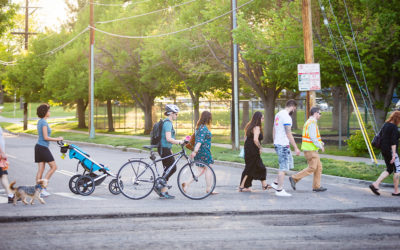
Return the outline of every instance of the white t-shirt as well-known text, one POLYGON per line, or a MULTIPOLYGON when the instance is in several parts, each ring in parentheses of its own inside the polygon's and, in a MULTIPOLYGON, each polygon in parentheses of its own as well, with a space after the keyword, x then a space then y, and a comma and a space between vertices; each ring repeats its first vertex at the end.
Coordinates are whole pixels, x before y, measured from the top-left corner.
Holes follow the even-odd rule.
POLYGON ((289 145, 289 140, 286 134, 284 126, 292 126, 292 119, 288 112, 287 112, 285 108, 275 115, 274 124, 275 131, 274 140, 274 144, 286 146, 289 145))

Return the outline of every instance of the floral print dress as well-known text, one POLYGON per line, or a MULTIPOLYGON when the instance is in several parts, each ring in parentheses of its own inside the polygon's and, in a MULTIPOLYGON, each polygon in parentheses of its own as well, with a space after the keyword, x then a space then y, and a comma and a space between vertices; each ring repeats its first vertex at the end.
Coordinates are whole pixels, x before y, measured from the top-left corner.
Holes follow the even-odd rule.
POLYGON ((210 148, 211 150, 211 141, 212 135, 209 129, 205 125, 201 125, 197 131, 196 130, 195 139, 195 146, 197 143, 201 143, 201 146, 198 152, 194 158, 194 159, 202 162, 208 165, 214 163, 211 153, 210 148))

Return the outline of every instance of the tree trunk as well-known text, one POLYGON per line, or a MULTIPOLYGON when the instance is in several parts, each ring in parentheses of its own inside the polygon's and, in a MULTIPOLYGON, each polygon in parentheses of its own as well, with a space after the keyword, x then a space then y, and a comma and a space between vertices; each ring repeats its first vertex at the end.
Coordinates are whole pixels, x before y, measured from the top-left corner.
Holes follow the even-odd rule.
POLYGON ((195 95, 194 98, 192 98, 194 113, 194 122, 195 128, 197 123, 200 118, 199 103, 199 96, 197 95, 195 95))
POLYGON ((373 92, 374 101, 376 105, 375 104, 375 113, 377 125, 378 129, 381 128, 386 119, 387 114, 391 104, 393 94, 395 89, 398 87, 399 83, 399 79, 395 77, 395 75, 393 71, 392 74, 387 81, 387 85, 383 87, 380 88, 376 87, 373 92), (377 105, 380 109, 376 108, 377 105))
POLYGON ((273 138, 272 133, 275 115, 275 93, 272 93, 268 92, 268 93, 265 97, 261 98, 264 106, 264 136, 263 143, 273 143, 273 138))
POLYGON ((242 101, 242 118, 241 129, 243 130, 248 122, 249 122, 250 118, 249 109, 249 101, 242 101))
POLYGON ((108 126, 108 132, 114 132, 115 130, 113 124, 113 117, 112 108, 112 104, 111 100, 108 99, 107 102, 107 110, 108 126))
POLYGON ((77 99, 77 104, 78 122, 78 128, 87 128, 85 122, 85 111, 86 107, 83 99, 77 99))
POLYGON ((0 104, 3 105, 4 103, 4 90, 2 84, 0 84, 0 104))
MULTIPOLYGON (((348 125, 347 127, 349 115, 347 104, 347 91, 345 87, 341 86, 335 86, 337 87, 332 87, 333 105, 332 114, 332 130, 334 131, 338 131, 339 134, 339 126, 341 126, 342 136, 347 135, 348 131, 348 125), (341 124, 339 124, 339 107, 341 104, 341 124)), ((350 111, 350 113, 353 109, 351 105, 350 111)))
POLYGON ((144 134, 147 135, 151 132, 153 124, 153 120, 152 113, 153 115, 154 98, 149 98, 145 99, 144 97, 143 103, 144 105, 142 109, 144 113, 145 119, 144 134))
MULTIPOLYGON (((293 124, 292 125, 292 129, 298 129, 297 116, 297 109, 293 112, 292 116, 292 120, 293 124)), ((287 92, 288 99, 292 99, 296 100, 299 96, 300 92, 296 92, 288 91, 287 92)))
POLYGON ((23 122, 23 129, 26 130, 28 129, 28 123, 27 119, 28 115, 28 104, 29 103, 25 102, 23 104, 23 117, 24 115, 23 119, 24 117, 23 122))

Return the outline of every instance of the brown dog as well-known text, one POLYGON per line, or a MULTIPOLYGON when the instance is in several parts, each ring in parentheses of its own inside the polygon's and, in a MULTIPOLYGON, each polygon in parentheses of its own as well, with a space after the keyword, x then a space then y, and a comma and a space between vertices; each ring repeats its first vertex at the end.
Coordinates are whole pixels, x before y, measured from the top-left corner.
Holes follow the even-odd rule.
POLYGON ((18 199, 21 198, 22 201, 26 206, 28 203, 26 199, 28 197, 32 198, 31 199, 30 204, 32 205, 34 204, 34 200, 37 199, 43 204, 45 204, 45 202, 40 196, 41 191, 45 188, 47 187, 48 181, 49 180, 44 179, 40 179, 37 185, 33 186, 25 186, 13 187, 16 182, 17 181, 13 181, 10 185, 10 190, 14 193, 14 197, 13 204, 16 205, 18 199))

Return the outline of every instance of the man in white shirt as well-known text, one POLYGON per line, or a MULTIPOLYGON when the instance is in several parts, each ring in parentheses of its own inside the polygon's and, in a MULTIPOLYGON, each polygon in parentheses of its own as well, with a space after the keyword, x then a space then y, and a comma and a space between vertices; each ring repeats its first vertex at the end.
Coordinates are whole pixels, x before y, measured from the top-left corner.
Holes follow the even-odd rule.
POLYGON ((290 148, 290 144, 294 147, 296 155, 300 155, 300 151, 297 146, 293 137, 291 130, 292 125, 292 121, 291 114, 297 109, 297 104, 295 100, 292 99, 287 101, 285 109, 284 109, 277 113, 274 120, 273 133, 273 137, 275 150, 278 156, 279 164, 279 170, 277 180, 270 185, 276 190, 275 194, 278 196, 292 196, 283 189, 283 185, 285 174, 285 172, 290 170, 290 169, 294 168, 293 159, 290 148))

